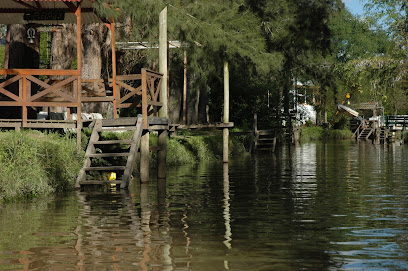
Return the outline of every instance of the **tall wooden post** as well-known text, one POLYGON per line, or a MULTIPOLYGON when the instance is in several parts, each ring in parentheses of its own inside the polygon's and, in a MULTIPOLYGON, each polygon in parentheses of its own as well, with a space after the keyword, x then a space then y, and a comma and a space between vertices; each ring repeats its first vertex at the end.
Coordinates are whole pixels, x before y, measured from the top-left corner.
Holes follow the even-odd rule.
MULTIPOLYGON (((224 63, 224 70, 223 68, 224 74, 224 105, 223 116, 223 120, 224 124, 229 123, 229 70, 228 63, 226 60, 224 63)), ((223 161, 224 163, 228 163, 229 159, 229 132, 228 128, 224 128, 223 131, 223 161)))
POLYGON ((110 26, 111 36, 111 40, 112 60, 112 76, 113 96, 114 97, 113 104, 113 114, 114 118, 118 118, 117 105, 118 95, 117 91, 116 78, 116 72, 117 74, 116 67, 116 56, 115 37, 115 25, 113 20, 112 18, 110 26))
POLYGON ((149 153, 150 155, 149 146, 149 130, 145 129, 141 138, 140 155, 140 179, 142 183, 146 183, 149 182, 149 158, 150 160, 149 153))
POLYGON ((82 43, 81 28, 82 24, 81 19, 81 2, 79 2, 75 14, 77 18, 77 70, 79 74, 77 78, 77 98, 79 102, 79 104, 77 107, 77 144, 78 148, 81 148, 81 132, 82 128, 81 113, 81 89, 82 85, 81 85, 82 63, 82 43))
POLYGON ((167 88, 168 84, 168 65, 167 56, 168 52, 167 29, 167 7, 161 11, 159 18, 159 72, 163 74, 161 86, 161 101, 163 105, 159 112, 159 116, 162 117, 167 118, 168 114, 167 88))
POLYGON ((183 91, 183 124, 187 124, 186 118, 187 116, 187 95, 187 52, 188 51, 184 50, 184 74, 183 91))
POLYGON ((159 149, 157 155, 157 156, 158 178, 161 179, 166 178, 166 159, 167 149, 166 151, 167 145, 167 141, 168 131, 166 130, 160 130, 158 136, 158 145, 159 149))
MULTIPOLYGON (((168 51, 167 28, 167 7, 161 11, 159 18, 159 72, 163 74, 161 86, 161 101, 163 105, 159 112, 159 116, 163 118, 168 118, 168 51)), ((166 158, 167 140, 168 130, 163 130, 159 132, 158 143, 159 148, 157 161, 158 165, 158 178, 166 178, 166 158)))

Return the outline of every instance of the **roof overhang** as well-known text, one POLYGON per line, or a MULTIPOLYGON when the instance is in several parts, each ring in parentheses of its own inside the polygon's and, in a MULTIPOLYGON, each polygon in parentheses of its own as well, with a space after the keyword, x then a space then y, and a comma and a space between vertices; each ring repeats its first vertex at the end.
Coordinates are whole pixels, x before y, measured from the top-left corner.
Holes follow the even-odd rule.
POLYGON ((77 7, 81 2, 81 12, 82 14, 81 19, 83 24, 96 23, 102 23, 101 18, 94 13, 93 0, 0 0, 0 24, 30 24, 28 23, 45 24, 76 23, 77 21, 75 13, 77 7))

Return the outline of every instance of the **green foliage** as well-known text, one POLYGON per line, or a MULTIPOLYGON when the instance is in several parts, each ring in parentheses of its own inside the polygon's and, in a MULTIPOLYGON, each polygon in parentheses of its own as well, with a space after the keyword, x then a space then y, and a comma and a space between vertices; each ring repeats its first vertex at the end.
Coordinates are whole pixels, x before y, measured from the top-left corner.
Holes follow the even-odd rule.
POLYGON ((171 138, 171 139, 167 141, 167 155, 166 160, 167 166, 174 166, 186 164, 189 164, 195 161, 196 161, 196 157, 187 149, 185 145, 183 145, 181 140, 177 138, 171 138))
POLYGON ((320 140, 334 140, 351 139, 353 138, 353 134, 350 130, 346 129, 340 130, 335 129, 331 129, 327 130, 321 127, 303 127, 302 129, 301 140, 303 142, 315 141, 320 140))
POLYGON ((83 153, 78 152, 75 141, 67 137, 61 137, 55 134, 49 134, 45 135, 38 132, 0 132, 0 164, 2 171, 0 178, 0 201, 6 201, 18 198, 28 198, 50 193, 74 188, 76 177, 83 163, 83 153))

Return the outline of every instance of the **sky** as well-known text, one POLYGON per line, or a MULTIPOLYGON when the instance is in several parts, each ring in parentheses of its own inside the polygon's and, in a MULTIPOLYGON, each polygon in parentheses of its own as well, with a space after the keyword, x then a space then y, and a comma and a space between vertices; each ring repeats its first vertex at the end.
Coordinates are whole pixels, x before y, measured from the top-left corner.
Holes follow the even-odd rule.
POLYGON ((343 0, 343 3, 344 1, 346 7, 349 9, 352 14, 357 15, 363 15, 364 13, 364 4, 368 1, 366 0, 343 0))

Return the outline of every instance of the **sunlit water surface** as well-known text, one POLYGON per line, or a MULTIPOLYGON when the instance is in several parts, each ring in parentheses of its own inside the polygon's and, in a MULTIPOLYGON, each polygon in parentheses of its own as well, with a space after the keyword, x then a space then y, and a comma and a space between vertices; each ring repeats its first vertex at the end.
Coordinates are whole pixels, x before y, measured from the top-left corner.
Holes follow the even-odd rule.
POLYGON ((167 182, 157 182, 153 176, 150 185, 133 185, 129 192, 91 193, 78 193, 39 200, 29 203, 9 204, 0 207, 0 270, 263 270, 408 270, 408 146, 377 146, 352 142, 334 143, 309 143, 296 148, 284 148, 274 155, 268 154, 235 159, 228 165, 215 163, 169 169, 167 182))

